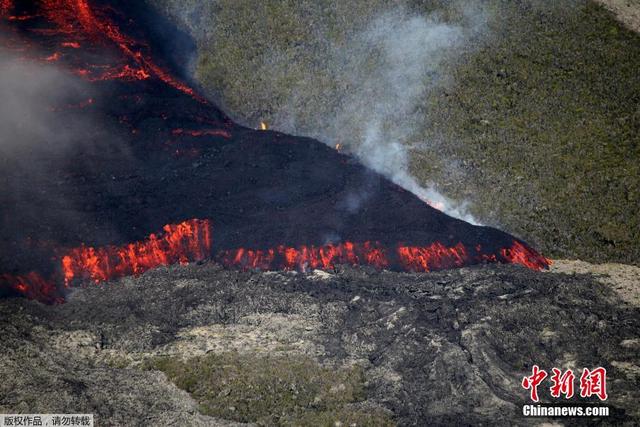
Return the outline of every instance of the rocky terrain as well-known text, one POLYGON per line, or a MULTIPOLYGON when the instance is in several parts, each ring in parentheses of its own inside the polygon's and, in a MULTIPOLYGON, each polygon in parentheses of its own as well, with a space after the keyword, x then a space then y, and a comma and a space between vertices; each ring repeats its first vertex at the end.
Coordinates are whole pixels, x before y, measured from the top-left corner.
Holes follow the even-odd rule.
MULTIPOLYGON (((640 309, 637 304, 639 270, 629 271, 623 278, 580 274, 576 265, 560 261, 557 272, 538 273, 514 266, 486 266, 426 274, 380 272, 348 268, 307 274, 229 271, 210 263, 153 270, 142 276, 76 290, 64 306, 47 306, 21 299, 0 300, 0 332, 3 344, 0 351, 0 412, 95 412, 98 425, 126 425, 154 422, 160 425, 231 425, 241 423, 268 425, 346 424, 371 425, 478 424, 530 425, 548 422, 572 425, 577 419, 542 420, 521 418, 521 406, 529 397, 519 383, 534 365, 577 369, 602 365, 608 369, 610 418, 589 421, 606 425, 633 425, 640 422, 638 381, 640 373, 640 309), (615 290, 624 283, 636 296, 628 299, 615 290)), ((553 402, 545 388, 541 388, 543 402, 553 402)), ((584 404, 598 403, 583 399, 573 399, 584 404)))
POLYGON ((616 18, 632 30, 640 33, 640 2, 637 0, 598 0, 602 5, 615 14, 616 18))

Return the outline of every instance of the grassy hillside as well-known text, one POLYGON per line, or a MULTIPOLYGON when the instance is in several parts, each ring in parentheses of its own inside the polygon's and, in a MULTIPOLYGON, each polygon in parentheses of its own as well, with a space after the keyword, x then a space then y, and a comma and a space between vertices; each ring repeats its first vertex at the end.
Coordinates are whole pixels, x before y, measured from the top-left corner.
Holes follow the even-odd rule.
POLYGON ((637 263, 640 257, 640 71, 640 36, 624 29, 601 7, 589 3, 575 11, 516 8, 506 5, 496 5, 496 36, 460 66, 452 69, 456 86, 429 99, 428 116, 432 126, 425 129, 424 137, 458 142, 449 145, 451 156, 467 166, 461 180, 450 180, 445 163, 435 167, 428 166, 440 148, 415 155, 414 172, 422 178, 445 183, 446 193, 472 200, 475 214, 534 242, 554 255, 579 257, 593 260, 614 259, 637 263))
MULTIPOLYGON (((460 201, 469 201, 470 211, 484 223, 498 226, 528 240, 552 256, 575 257, 598 261, 611 260, 640 263, 640 49, 640 36, 623 28, 607 11, 588 1, 488 1, 473 11, 462 3, 417 0, 392 3, 375 0, 330 1, 220 0, 214 2, 153 0, 190 30, 200 45, 195 77, 232 116, 252 126, 264 119, 287 131, 320 136, 340 111, 342 99, 357 89, 358 80, 350 77, 355 73, 366 80, 383 64, 375 51, 358 51, 356 35, 382 14, 401 6, 405 15, 429 16, 439 22, 468 28, 479 23, 480 31, 468 31, 465 45, 448 52, 437 68, 424 77, 428 89, 414 109, 420 124, 410 123, 411 135, 403 142, 411 146, 411 171, 423 183, 433 182, 444 194, 460 201)), ((359 141, 350 123, 343 123, 345 146, 359 141)))

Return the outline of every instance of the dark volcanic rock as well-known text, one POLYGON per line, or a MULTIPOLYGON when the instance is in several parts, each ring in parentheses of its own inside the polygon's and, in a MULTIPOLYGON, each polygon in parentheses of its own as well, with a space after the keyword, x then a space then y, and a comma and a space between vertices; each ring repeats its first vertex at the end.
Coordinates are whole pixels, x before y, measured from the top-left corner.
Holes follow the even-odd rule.
MULTIPOLYGON (((176 355, 187 358, 208 352, 274 353, 303 354, 329 366, 360 365, 365 371, 368 404, 388 409, 400 425, 449 424, 536 424, 540 419, 523 419, 519 413, 529 394, 519 385, 534 363, 549 371, 553 367, 574 368, 606 366, 611 417, 594 421, 611 425, 639 423, 638 363, 637 338, 640 331, 639 309, 621 301, 611 288, 585 275, 537 273, 513 266, 480 267, 426 274, 379 272, 348 268, 331 273, 258 273, 226 271, 213 264, 154 270, 140 277, 77 290, 65 305, 52 307, 20 299, 0 300, 0 328, 3 344, 0 354, 0 412, 38 412, 65 411, 94 412, 102 424, 155 420, 185 424, 214 423, 212 419, 197 414, 195 403, 156 372, 137 369, 141 362, 154 355, 176 355)), ((543 402, 553 402, 546 386, 540 389, 543 402)), ((573 397, 573 404, 599 404, 591 400, 573 397)), ((574 424, 576 419, 559 419, 561 423, 574 424)))
MULTIPOLYGON (((8 139, 19 141, 13 149, 0 152, 0 273, 10 273, 9 280, 0 275, 0 294, 15 293, 26 286, 14 276, 36 271, 47 280, 61 283, 61 260, 71 247, 119 245, 142 240, 165 226, 197 218, 213 222, 212 256, 241 247, 262 250, 284 245, 291 247, 347 242, 378 242, 392 253, 400 244, 425 248, 435 244, 451 248, 463 245, 464 256, 443 267, 468 265, 486 261, 515 262, 506 252, 521 240, 493 228, 476 226, 451 218, 350 157, 315 140, 250 129, 231 122, 220 109, 204 100, 175 73, 175 64, 189 54, 189 43, 166 43, 168 23, 141 2, 64 0, 57 7, 48 2, 15 1, 2 8, 0 31, 2 52, 26 51, 24 60, 34 64, 13 80, 22 81, 24 73, 35 99, 30 99, 29 118, 10 128, 8 139), (32 74, 55 73, 54 84, 40 87, 32 74)), ((544 268, 547 262, 532 251, 517 259, 531 257, 534 268, 544 268)), ((404 269, 393 253, 387 268, 404 269)))

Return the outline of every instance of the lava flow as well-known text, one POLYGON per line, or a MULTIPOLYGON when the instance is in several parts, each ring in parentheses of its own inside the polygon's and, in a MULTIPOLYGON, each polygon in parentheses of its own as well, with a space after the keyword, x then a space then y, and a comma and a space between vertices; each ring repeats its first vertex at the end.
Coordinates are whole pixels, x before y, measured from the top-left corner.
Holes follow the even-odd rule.
POLYGON ((547 269, 550 261, 537 253, 514 240, 512 247, 501 249, 500 254, 485 255, 479 248, 475 248, 474 253, 470 253, 462 243, 449 247, 437 242, 425 247, 407 246, 398 246, 391 250, 378 242, 365 242, 361 243, 347 242, 316 247, 312 246, 287 247, 283 245, 271 249, 257 250, 242 248, 224 251, 218 254, 217 259, 225 266, 246 269, 269 270, 290 270, 307 271, 315 269, 330 270, 339 265, 366 265, 378 269, 393 268, 416 272, 427 272, 459 267, 487 262, 501 262, 519 264, 533 270, 547 269))
POLYGON ((354 265, 369 265, 380 269, 388 267, 389 263, 386 256, 386 249, 378 243, 367 242, 363 243, 344 242, 337 244, 330 244, 318 247, 305 245, 295 248, 281 245, 274 249, 256 250, 241 248, 221 252, 218 256, 219 261, 225 266, 246 269, 273 270, 292 270, 307 271, 311 269, 332 269, 341 264, 354 265))
POLYGON ((64 298, 60 292, 58 287, 55 281, 46 279, 36 272, 30 272, 24 275, 0 274, 0 290, 4 289, 14 294, 23 296, 29 299, 36 300, 45 304, 55 304, 64 302, 64 298))
POLYGON ((98 283, 130 275, 139 275, 153 268, 175 264, 184 264, 209 258, 211 251, 211 223, 207 220, 192 219, 178 224, 166 224, 160 234, 152 234, 145 240, 121 246, 109 246, 98 248, 83 246, 71 249, 61 257, 60 267, 62 278, 58 278, 58 272, 51 279, 46 279, 36 272, 30 272, 24 275, 16 275, 4 274, 0 275, 0 289, 4 287, 16 294, 48 304, 64 303, 64 297, 59 285, 62 280, 65 287, 88 280, 98 283))
POLYGON ((151 234, 145 241, 131 243, 124 246, 109 246, 102 248, 87 247, 83 246, 73 249, 62 257, 62 267, 65 285, 69 286, 76 279, 89 279, 95 282, 101 282, 129 275, 137 275, 155 267, 179 263, 183 264, 193 261, 199 261, 209 257, 211 250, 211 226, 208 220, 193 219, 174 225, 165 225, 162 235, 151 234))
MULTIPOLYGON (((65 38, 59 44, 64 47, 79 50, 82 41, 97 44, 111 43, 118 48, 127 63, 110 65, 106 71, 103 64, 90 64, 75 69, 73 73, 90 81, 119 80, 127 81, 136 80, 145 80, 154 77, 166 84, 200 101, 205 102, 193 89, 173 76, 151 59, 148 45, 124 34, 119 27, 109 16, 110 8, 92 6, 88 0, 42 0, 33 3, 38 4, 38 13, 33 15, 10 15, 16 6, 24 2, 12 0, 3 0, 0 4, 0 17, 10 21, 19 20, 32 20, 42 16, 48 24, 53 24, 55 28, 37 28, 32 30, 42 35, 65 38)), ((44 58, 50 62, 57 61, 62 57, 61 53, 54 51, 44 58)))
POLYGON ((29 149, 16 150, 19 161, 2 163, 0 173, 0 273, 0 297, 18 295, 49 304, 63 302, 67 289, 85 282, 96 283, 141 273, 156 267, 211 259, 229 268, 253 270, 331 270, 340 265, 364 265, 380 270, 426 272, 485 263, 513 263, 535 270, 546 269, 551 262, 515 237, 494 228, 477 226, 449 217, 355 160, 338 145, 331 147, 314 140, 269 131, 265 121, 256 130, 234 124, 223 112, 172 73, 196 48, 147 3, 121 0, 0 0, 0 47, 33 67, 45 67, 68 73, 77 90, 58 89, 66 95, 37 101, 52 115, 43 123, 33 121, 33 129, 44 129, 42 140, 23 125, 10 137, 29 149), (63 132, 52 145, 50 137, 61 129, 49 123, 67 123, 78 132, 63 132), (20 165, 37 164, 39 173, 26 173, 20 165))

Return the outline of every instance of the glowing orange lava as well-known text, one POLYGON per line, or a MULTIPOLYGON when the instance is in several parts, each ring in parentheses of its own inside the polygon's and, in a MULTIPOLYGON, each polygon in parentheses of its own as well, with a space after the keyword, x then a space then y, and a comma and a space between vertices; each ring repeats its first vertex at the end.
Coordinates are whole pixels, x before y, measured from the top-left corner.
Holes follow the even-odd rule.
POLYGON ((228 267, 236 267, 246 269, 275 270, 292 270, 307 271, 311 269, 332 269, 338 264, 361 265, 369 265, 381 269, 389 265, 384 247, 376 243, 366 242, 361 244, 349 242, 330 244, 322 246, 312 246, 302 245, 298 247, 289 247, 281 245, 274 249, 256 250, 241 248, 221 252, 218 257, 221 263, 228 267))
POLYGON ((402 267, 408 271, 426 272, 430 271, 463 266, 469 259, 465 246, 460 243, 453 247, 447 247, 437 241, 428 247, 419 247, 399 246, 397 250, 402 267))
POLYGON ((531 249, 516 241, 511 248, 504 248, 500 251, 505 260, 509 263, 519 264, 534 270, 541 270, 550 266, 552 261, 539 254, 531 249))
POLYGON ((313 269, 332 269, 338 264, 355 265, 366 265, 381 269, 396 266, 405 271, 420 272, 427 272, 487 262, 500 262, 520 264, 534 270, 541 270, 549 267, 550 261, 516 241, 512 247, 500 249, 500 258, 495 254, 485 254, 480 251, 480 246, 476 247, 476 253, 470 253, 462 243, 449 247, 437 242, 427 246, 397 246, 393 252, 377 242, 365 242, 361 243, 345 242, 316 247, 303 245, 296 247, 279 246, 271 249, 253 249, 241 248, 219 252, 217 259, 225 266, 246 269, 271 270, 292 270, 307 271, 313 269))
POLYGON ((10 289, 20 294, 29 299, 33 299, 48 304, 63 303, 64 299, 58 292, 55 282, 46 280, 37 273, 31 272, 24 275, 18 275, 0 274, 0 288, 10 289))
MULTIPOLYGON (((214 259, 227 267, 249 270, 286 270, 309 271, 315 269, 332 270, 338 265, 370 266, 380 270, 388 268, 416 272, 426 272, 487 262, 499 262, 520 264, 530 269, 539 270, 547 268, 551 261, 515 240, 511 247, 501 249, 497 255, 482 253, 479 245, 475 247, 475 253, 471 253, 462 243, 449 247, 438 242, 425 246, 397 246, 394 251, 377 242, 347 242, 323 245, 324 246, 302 245, 295 247, 282 245, 268 249, 252 249, 240 248, 220 251, 214 259)), ((61 279, 46 280, 34 271, 25 275, 0 275, 0 288, 10 289, 27 297, 46 303, 60 303, 64 300, 56 284, 62 280, 67 288, 78 281, 89 280, 97 283, 129 275, 138 275, 150 269, 166 265, 204 260, 211 257, 212 245, 212 228, 209 220, 192 219, 175 225, 165 225, 160 235, 152 234, 145 240, 121 246, 109 246, 98 248, 82 246, 69 250, 61 259, 61 279)))
POLYGON ((115 278, 130 275, 137 275, 158 266, 202 260, 210 256, 211 248, 211 226, 210 221, 193 219, 174 225, 166 225, 160 235, 151 234, 145 241, 136 242, 123 246, 111 246, 96 248, 83 246, 70 250, 62 259, 62 269, 66 286, 70 285, 75 279, 90 279, 96 282, 106 281, 115 278))
MULTIPOLYGON (((0 15, 9 19, 17 20, 31 19, 42 16, 55 26, 55 28, 36 28, 31 31, 48 36, 63 36, 73 39, 60 42, 60 46, 78 49, 82 42, 102 43, 107 42, 113 43, 123 55, 128 64, 112 65, 105 71, 103 65, 95 65, 98 70, 102 69, 97 75, 91 71, 94 67, 88 63, 86 67, 73 71, 78 75, 92 81, 98 81, 120 79, 127 81, 132 80, 145 80, 154 77, 168 85, 202 102, 206 102, 193 89, 173 76, 154 62, 148 53, 149 49, 147 45, 124 34, 108 16, 108 10, 94 7, 86 0, 40 0, 39 5, 41 15, 27 16, 8 16, 13 9, 13 0, 0 0, 0 15)), ((45 60, 50 61, 56 61, 61 58, 58 52, 53 52, 45 60)))

